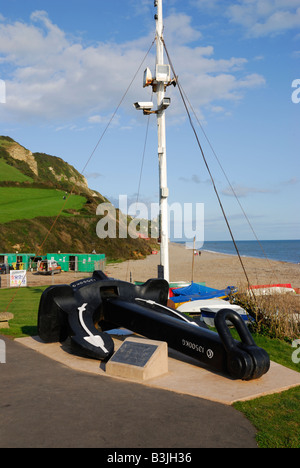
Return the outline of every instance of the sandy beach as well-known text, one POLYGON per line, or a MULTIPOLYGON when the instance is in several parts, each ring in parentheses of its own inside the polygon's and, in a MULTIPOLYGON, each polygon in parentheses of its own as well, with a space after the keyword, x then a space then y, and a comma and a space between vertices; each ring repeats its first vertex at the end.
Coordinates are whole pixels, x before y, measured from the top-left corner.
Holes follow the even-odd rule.
MULTIPOLYGON (((247 284, 245 276, 240 262, 237 256, 202 251, 200 256, 194 256, 194 273, 193 277, 195 282, 205 282, 207 286, 215 288, 223 288, 229 286, 238 286, 242 284, 247 284)), ((253 284, 289 283, 296 288, 300 288, 300 265, 263 259, 246 257, 242 258, 250 283, 253 284)), ((115 264, 111 264, 106 267, 106 275, 122 280, 129 281, 131 276, 133 281, 144 281, 148 279, 157 277, 157 266, 159 262, 159 254, 149 256, 143 260, 127 261, 123 263, 115 264)), ((186 249, 184 245, 172 243, 170 245, 170 281, 191 281, 192 277, 192 271, 193 257, 192 250, 186 249)))
MULTIPOLYGON (((205 282, 208 287, 224 289, 228 286, 235 286, 239 287, 247 284, 245 276, 239 260, 237 256, 203 251, 200 256, 194 256, 194 282, 205 282)), ((296 264, 246 257, 242 257, 243 261, 250 283, 254 285, 258 284, 289 283, 295 288, 300 288, 300 265, 296 264)), ((126 281, 143 281, 157 277, 157 266, 160 261, 159 253, 140 260, 131 260, 120 263, 108 264, 105 269, 105 273, 110 277, 126 281)), ((170 243, 170 282, 192 281, 192 265, 193 261, 192 250, 186 249, 183 244, 170 243)), ((27 285, 32 286, 58 284, 69 284, 91 274, 76 272, 63 273, 52 276, 43 276, 33 272, 27 272, 27 285)), ((2 275, 1 288, 9 288, 9 275, 2 275)))

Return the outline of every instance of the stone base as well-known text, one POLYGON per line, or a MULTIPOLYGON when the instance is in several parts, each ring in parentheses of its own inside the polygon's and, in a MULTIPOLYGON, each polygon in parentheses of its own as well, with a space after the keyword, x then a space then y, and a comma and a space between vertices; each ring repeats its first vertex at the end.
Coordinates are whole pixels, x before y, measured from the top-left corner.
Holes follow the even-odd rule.
POLYGON ((112 357, 106 364, 106 374, 112 376, 138 381, 145 381, 168 373, 168 347, 166 342, 157 341, 134 337, 130 337, 125 340, 120 347, 112 357))
POLYGON ((6 312, 2 313, 0 313, 0 329, 8 329, 9 327, 9 320, 13 319, 14 317, 14 315, 10 313, 6 312))

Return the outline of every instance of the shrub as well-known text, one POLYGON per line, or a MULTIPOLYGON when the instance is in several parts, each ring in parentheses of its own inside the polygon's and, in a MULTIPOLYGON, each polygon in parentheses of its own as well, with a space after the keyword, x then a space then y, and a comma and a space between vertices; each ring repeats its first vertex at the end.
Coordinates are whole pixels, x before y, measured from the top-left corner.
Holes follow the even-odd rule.
POLYGON ((246 311, 254 320, 251 324, 251 331, 274 338, 291 342, 295 339, 299 338, 300 334, 300 296, 292 293, 275 293, 258 296, 250 293, 246 286, 241 286, 238 293, 234 298, 234 302, 244 308, 246 311))

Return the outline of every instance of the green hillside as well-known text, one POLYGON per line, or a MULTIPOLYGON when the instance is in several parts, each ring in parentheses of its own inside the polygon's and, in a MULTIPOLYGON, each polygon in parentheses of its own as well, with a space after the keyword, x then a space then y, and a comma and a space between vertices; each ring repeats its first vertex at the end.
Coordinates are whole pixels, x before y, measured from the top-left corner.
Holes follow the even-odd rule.
POLYGON ((9 137, 5 136, 0 136, 0 159, 1 163, 0 170, 0 185, 15 185, 20 182, 22 185, 39 186, 62 189, 61 190, 72 191, 77 194, 87 194, 91 196, 96 195, 100 198, 104 199, 100 194, 89 189, 87 182, 83 176, 72 166, 65 162, 62 158, 42 153, 33 153, 9 137))
POLYGON ((58 251, 65 252, 83 253, 95 251, 99 253, 105 253, 108 259, 119 259, 138 258, 150 254, 156 244, 142 239, 98 239, 96 232, 96 228, 99 218, 96 214, 97 205, 108 200, 99 193, 89 188, 85 178, 73 167, 67 163, 62 158, 42 153, 33 153, 9 137, 0 135, 0 252, 9 252, 17 250, 21 252, 35 252, 41 254, 58 251))
POLYGON ((0 161, 0 182, 4 181, 23 182, 33 182, 33 179, 25 175, 17 169, 7 164, 5 160, 1 158, 0 161))
POLYGON ((71 195, 70 197, 66 198, 64 191, 49 189, 10 187, 0 187, 0 224, 8 223, 14 220, 25 219, 32 219, 43 216, 47 217, 51 217, 55 216, 62 211, 61 215, 64 216, 71 216, 71 214, 65 210, 81 210, 87 201, 84 197, 76 195, 71 195))

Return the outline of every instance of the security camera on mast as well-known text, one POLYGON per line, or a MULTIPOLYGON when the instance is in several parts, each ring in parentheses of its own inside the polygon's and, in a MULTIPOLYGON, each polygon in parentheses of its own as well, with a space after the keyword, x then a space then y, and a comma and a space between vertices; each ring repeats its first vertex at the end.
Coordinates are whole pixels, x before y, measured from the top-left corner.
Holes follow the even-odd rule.
POLYGON ((171 103, 171 99, 165 96, 166 87, 172 84, 176 86, 176 79, 171 79, 171 69, 170 65, 164 63, 163 21, 163 17, 162 0, 154 0, 154 5, 157 9, 157 14, 155 15, 156 27, 156 60, 155 77, 151 72, 150 68, 146 68, 143 79, 143 87, 152 86, 153 92, 157 94, 157 110, 152 111, 153 103, 148 103, 138 102, 133 105, 138 109, 143 110, 144 114, 148 115, 153 113, 157 114, 158 136, 158 157, 159 161, 160 199, 160 240, 161 244, 160 255, 160 262, 158 276, 165 278, 169 283, 169 243, 168 220, 168 199, 169 191, 167 185, 167 169, 166 146, 166 133, 165 112, 171 103))

